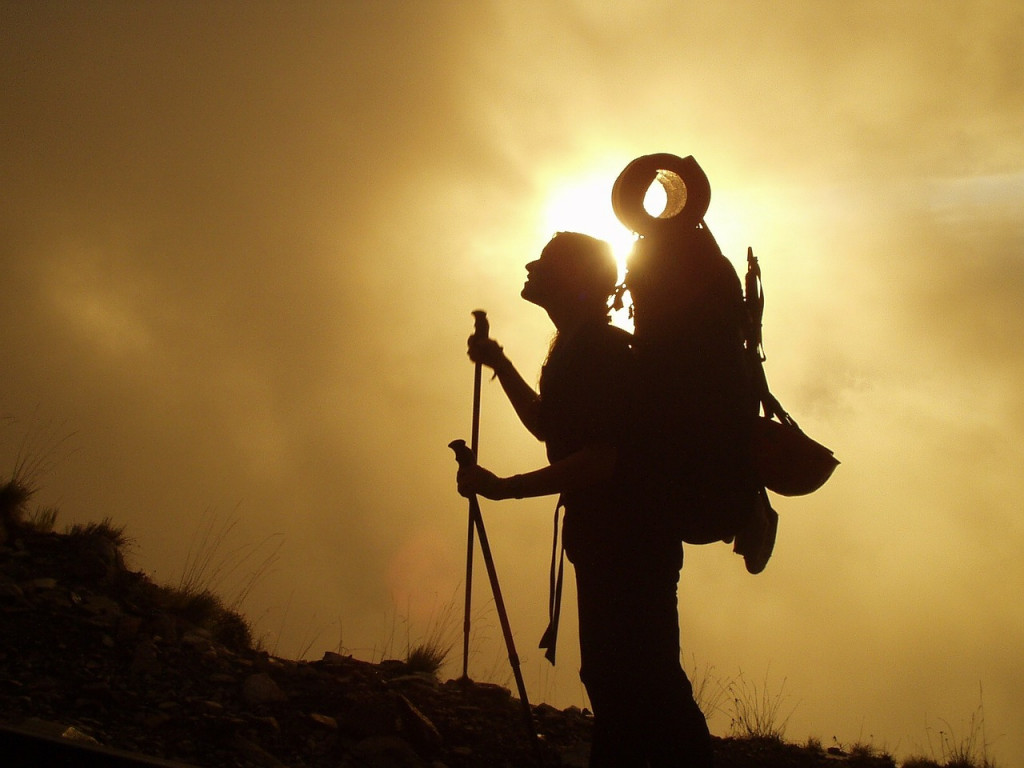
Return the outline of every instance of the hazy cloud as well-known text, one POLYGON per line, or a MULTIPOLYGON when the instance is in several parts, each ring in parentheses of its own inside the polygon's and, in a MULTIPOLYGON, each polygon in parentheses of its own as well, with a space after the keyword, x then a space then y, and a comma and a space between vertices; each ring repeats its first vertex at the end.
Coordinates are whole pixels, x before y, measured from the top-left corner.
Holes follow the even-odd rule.
MULTIPOLYGON (((553 231, 547 205, 567 183, 613 177, 631 158, 657 150, 696 155, 715 190, 707 220, 737 265, 752 244, 766 274, 768 374, 778 395, 808 431, 834 448, 844 464, 819 495, 778 502, 783 521, 776 557, 756 580, 724 546, 689 551, 680 589, 685 654, 721 674, 785 680, 796 705, 789 735, 868 739, 901 752, 928 751, 924 726, 971 716, 982 684, 987 732, 1000 765, 1019 768, 1023 624, 1019 602, 1024 411, 1019 399, 1024 189, 1023 11, 1011 2, 709 4, 649 2, 605 9, 586 3, 420 3, 226 4, 185 10, 176 3, 0 3, 0 166, 6 197, 0 216, 1 414, 0 457, 10 467, 25 433, 73 432, 42 479, 41 502, 59 504, 63 523, 112 516, 138 540, 136 565, 170 581, 180 574, 194 533, 209 515, 240 518, 239 544, 283 541, 280 556, 247 605, 274 651, 316 655, 340 645, 364 656, 394 653, 462 593, 466 508, 454 492, 449 439, 468 436, 471 374, 463 349, 476 307, 488 309, 495 333, 530 379, 538 371, 550 332, 545 316, 517 299, 525 264, 553 231)), ((532 649, 543 627, 550 499, 484 509, 532 694, 557 704, 581 703, 570 614, 557 670, 547 671, 532 649)), ((497 471, 522 471, 544 460, 492 385, 485 388, 482 454, 497 471)), ((506 674, 483 579, 477 584, 475 675, 506 674)))

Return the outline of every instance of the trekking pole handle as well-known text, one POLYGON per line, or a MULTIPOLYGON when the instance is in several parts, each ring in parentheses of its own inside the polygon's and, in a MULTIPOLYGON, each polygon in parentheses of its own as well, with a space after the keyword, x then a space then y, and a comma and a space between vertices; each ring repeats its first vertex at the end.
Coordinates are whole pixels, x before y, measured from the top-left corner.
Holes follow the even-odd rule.
POLYGON ((474 310, 472 313, 475 322, 474 331, 474 337, 483 340, 487 339, 489 335, 489 323, 485 310, 474 310))
POLYGON ((458 439, 451 442, 448 447, 452 449, 455 454, 456 460, 460 468, 476 465, 476 460, 472 451, 463 439, 458 439))

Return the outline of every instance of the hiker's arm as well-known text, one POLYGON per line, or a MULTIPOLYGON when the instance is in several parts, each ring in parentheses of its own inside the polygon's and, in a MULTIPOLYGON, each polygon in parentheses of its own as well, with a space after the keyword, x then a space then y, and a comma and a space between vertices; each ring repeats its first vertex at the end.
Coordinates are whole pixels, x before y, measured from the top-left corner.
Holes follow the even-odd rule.
POLYGON ((480 363, 493 369, 499 380, 506 395, 524 426, 539 440, 544 440, 540 423, 540 399, 538 394, 523 378, 512 363, 505 355, 501 346, 493 339, 478 339, 471 336, 468 343, 468 353, 471 360, 476 363, 480 363))
POLYGON ((618 453, 616 448, 608 443, 586 447, 557 462, 528 473, 503 478, 477 465, 460 468, 457 478, 459 493, 465 496, 477 494, 492 500, 533 497, 558 494, 577 490, 596 484, 609 478, 614 470, 618 453))

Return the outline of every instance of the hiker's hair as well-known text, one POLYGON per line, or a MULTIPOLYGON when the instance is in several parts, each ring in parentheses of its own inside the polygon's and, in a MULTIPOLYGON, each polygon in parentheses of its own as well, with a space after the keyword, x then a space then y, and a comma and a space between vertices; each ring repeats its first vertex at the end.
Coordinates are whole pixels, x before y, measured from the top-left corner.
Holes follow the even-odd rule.
POLYGON ((557 232, 548 245, 556 244, 560 251, 571 259, 574 283, 578 288, 578 297, 582 303, 600 306, 603 311, 607 311, 609 297, 615 292, 618 279, 618 268, 610 245, 603 240, 579 232, 557 232))

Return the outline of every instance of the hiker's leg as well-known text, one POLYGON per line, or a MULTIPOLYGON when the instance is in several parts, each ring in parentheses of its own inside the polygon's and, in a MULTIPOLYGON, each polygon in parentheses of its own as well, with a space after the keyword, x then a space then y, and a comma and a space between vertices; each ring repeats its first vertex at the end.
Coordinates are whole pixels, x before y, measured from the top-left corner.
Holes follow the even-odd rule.
POLYGON ((652 664, 646 675, 644 718, 646 754, 651 768, 710 768, 713 761, 710 735, 705 718, 693 698, 691 685, 678 661, 674 664, 652 664))
POLYGON ((623 631, 623 618, 628 610, 626 595, 612 569, 603 564, 597 566, 576 564, 581 660, 580 676, 586 688, 594 716, 591 745, 590 768, 643 768, 645 764, 633 693, 634 683, 628 663, 631 651, 628 641, 628 632, 623 631))
POLYGON ((681 556, 680 546, 655 546, 621 560, 576 566, 580 617, 581 673, 595 716, 591 768, 649 765, 653 768, 710 768, 712 759, 711 742, 705 718, 693 698, 692 687, 680 664, 677 587, 681 556))
POLYGON ((694 700, 692 687, 680 663, 679 627, 677 601, 677 585, 681 560, 681 548, 657 548, 644 558, 635 560, 636 568, 631 577, 633 594, 631 624, 638 628, 633 666, 638 694, 636 698, 648 764, 653 768, 710 768, 712 761, 711 741, 705 718, 694 700))

